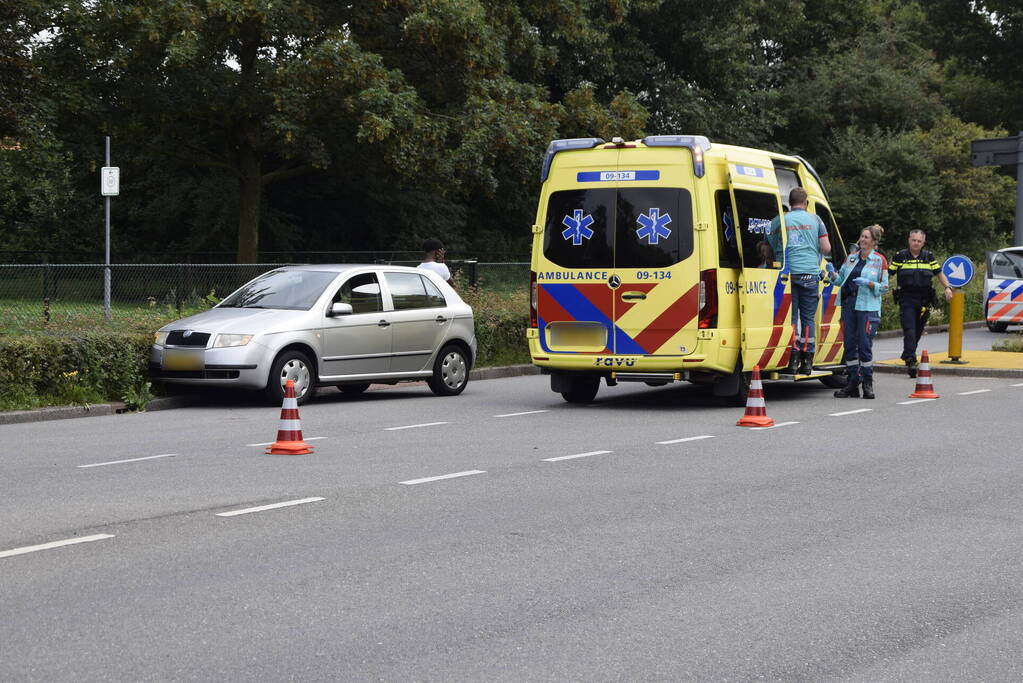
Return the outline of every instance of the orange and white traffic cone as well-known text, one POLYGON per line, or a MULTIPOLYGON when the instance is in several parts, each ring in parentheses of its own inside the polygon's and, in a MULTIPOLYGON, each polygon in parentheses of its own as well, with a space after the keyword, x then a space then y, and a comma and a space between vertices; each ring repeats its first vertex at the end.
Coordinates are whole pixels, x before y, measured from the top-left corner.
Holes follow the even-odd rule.
POLYGON ((278 433, 276 441, 266 450, 266 454, 286 454, 290 455, 311 454, 313 450, 303 439, 300 423, 294 381, 289 379, 286 383, 278 433))
POLYGON ((931 379, 931 371, 929 365, 929 359, 927 350, 923 350, 921 354, 921 360, 919 366, 915 391, 908 396, 912 398, 936 399, 940 396, 934 391, 931 379))
POLYGON ((744 416, 737 422, 737 426, 760 427, 767 427, 775 425, 774 420, 767 416, 759 365, 755 365, 753 369, 744 416))

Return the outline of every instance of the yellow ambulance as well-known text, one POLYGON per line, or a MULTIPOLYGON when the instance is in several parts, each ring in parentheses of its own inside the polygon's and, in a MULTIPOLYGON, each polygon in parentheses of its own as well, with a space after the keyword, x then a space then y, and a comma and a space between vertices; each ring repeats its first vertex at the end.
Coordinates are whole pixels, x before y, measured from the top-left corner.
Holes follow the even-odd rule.
MULTIPOLYGON (((710 142, 703 136, 659 135, 632 141, 583 138, 551 141, 543 161, 539 205, 532 231, 530 323, 527 333, 532 362, 551 377, 551 388, 570 402, 592 402, 603 379, 610 387, 622 381, 639 381, 655 386, 677 381, 711 384, 714 394, 744 402, 753 366, 759 366, 765 379, 797 379, 785 372, 793 337, 789 275, 784 253, 773 253, 767 235, 771 219, 784 213, 790 189, 802 186, 810 196, 808 210, 821 217, 828 231, 836 268, 846 258, 846 247, 839 234, 822 181, 810 164, 800 157, 710 142)), ((819 379, 829 386, 844 386, 839 290, 822 277, 813 374, 798 379, 819 379)))

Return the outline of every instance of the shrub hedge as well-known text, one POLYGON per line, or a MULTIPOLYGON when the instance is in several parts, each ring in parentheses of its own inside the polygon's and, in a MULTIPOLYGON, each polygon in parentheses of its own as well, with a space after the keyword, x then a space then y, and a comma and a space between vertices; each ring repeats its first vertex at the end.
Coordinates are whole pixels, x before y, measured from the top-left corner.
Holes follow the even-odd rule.
MULTIPOLYGON (((30 409, 50 405, 84 404, 124 399, 131 390, 139 392, 148 380, 148 361, 152 334, 128 334, 104 331, 69 335, 47 335, 0 336, 0 410, 30 409)), ((504 310, 480 311, 476 317, 478 349, 477 367, 530 362, 523 332, 529 321, 523 315, 504 310)))

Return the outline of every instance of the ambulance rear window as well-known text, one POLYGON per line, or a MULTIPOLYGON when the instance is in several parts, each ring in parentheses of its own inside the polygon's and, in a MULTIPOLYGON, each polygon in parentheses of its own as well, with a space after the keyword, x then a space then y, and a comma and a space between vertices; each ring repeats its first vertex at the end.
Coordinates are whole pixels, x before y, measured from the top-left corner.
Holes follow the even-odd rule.
POLYGON ((613 266, 613 228, 609 229, 614 213, 616 190, 611 188, 558 191, 549 197, 545 229, 544 254, 551 262, 566 268, 609 268, 613 266))
POLYGON ((553 263, 566 268, 657 268, 670 266, 689 257, 693 250, 692 217, 692 198, 686 189, 630 187, 621 189, 607 188, 553 192, 548 201, 544 240, 544 256, 553 263))
POLYGON ((691 196, 687 190, 674 188, 646 188, 639 187, 619 189, 616 217, 615 266, 619 268, 656 268, 667 267, 686 259, 693 251, 692 206, 691 196))

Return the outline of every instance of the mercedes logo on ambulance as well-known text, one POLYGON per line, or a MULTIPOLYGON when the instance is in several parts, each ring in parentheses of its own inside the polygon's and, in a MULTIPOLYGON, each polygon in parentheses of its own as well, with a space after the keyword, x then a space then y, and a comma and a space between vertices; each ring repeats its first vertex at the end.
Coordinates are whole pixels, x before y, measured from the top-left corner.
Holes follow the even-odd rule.
POLYGON ((183 337, 186 338, 190 337, 193 333, 193 330, 187 329, 183 332, 183 337))
POLYGON ((612 289, 616 289, 621 286, 622 282, 618 275, 612 275, 607 282, 608 286, 612 289))

